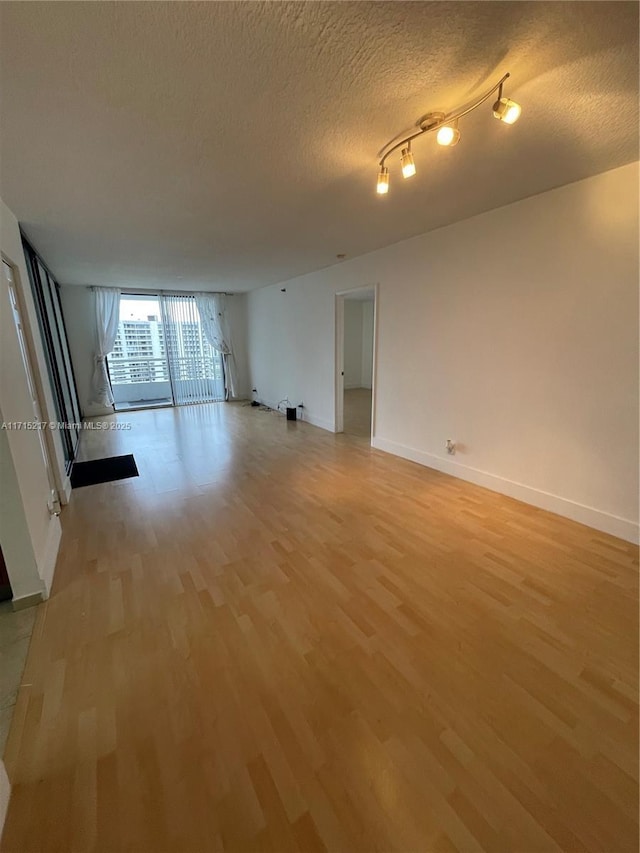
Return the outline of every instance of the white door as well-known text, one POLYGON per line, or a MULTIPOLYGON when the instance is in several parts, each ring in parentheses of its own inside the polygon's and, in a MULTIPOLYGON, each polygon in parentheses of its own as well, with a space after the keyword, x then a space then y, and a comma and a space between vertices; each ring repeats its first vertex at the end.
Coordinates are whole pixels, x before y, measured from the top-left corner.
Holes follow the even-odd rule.
MULTIPOLYGON (((13 317, 16 329, 23 363, 27 379, 29 393, 32 405, 33 415, 33 422, 41 425, 43 421, 42 412, 36 388, 32 363, 27 344, 27 340, 21 314, 16 285, 11 267, 4 259, 2 263, 3 271, 3 277, 8 289, 13 317)), ((44 437, 44 430, 41 428, 36 430, 43 461, 46 470, 50 488, 55 495, 57 501, 57 493, 55 493, 55 482, 44 437)), ((46 497, 50 499, 50 494, 46 497)))

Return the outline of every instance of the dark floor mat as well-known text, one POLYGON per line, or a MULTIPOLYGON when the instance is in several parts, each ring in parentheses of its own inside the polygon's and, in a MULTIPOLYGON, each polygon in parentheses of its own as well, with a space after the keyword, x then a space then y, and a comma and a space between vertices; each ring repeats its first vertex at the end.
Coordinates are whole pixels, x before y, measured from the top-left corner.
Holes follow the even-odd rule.
POLYGON ((71 482, 72 488, 76 488, 133 477, 140 476, 132 453, 127 455, 118 456, 83 462, 74 463, 71 476, 71 482))

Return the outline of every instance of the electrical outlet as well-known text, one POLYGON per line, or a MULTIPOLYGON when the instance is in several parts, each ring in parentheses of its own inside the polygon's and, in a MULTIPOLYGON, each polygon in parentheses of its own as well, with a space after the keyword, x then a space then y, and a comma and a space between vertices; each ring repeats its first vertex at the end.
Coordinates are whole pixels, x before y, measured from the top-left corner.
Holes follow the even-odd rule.
POLYGON ((446 442, 445 446, 448 454, 453 455, 455 454, 455 443, 452 439, 447 439, 446 442))

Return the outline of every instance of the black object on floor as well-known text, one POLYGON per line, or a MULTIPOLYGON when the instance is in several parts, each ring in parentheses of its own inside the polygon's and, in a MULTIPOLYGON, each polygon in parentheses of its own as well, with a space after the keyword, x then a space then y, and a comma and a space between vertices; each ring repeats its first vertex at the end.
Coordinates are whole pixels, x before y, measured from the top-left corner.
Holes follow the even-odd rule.
POLYGON ((297 420, 297 411, 295 407, 287 407, 286 410, 286 419, 290 421, 294 421, 297 420))
POLYGON ((71 475, 71 482, 72 488, 76 488, 138 476, 140 476, 132 453, 127 455, 104 458, 90 461, 74 463, 71 475))

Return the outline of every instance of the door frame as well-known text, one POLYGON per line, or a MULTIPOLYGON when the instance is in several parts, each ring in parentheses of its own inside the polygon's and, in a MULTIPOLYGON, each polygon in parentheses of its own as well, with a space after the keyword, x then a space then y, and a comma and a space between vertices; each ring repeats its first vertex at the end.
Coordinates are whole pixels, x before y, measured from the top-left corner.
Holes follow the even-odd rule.
POLYGON ((334 362, 334 432, 341 434, 344 430, 344 306, 345 296, 360 291, 373 291, 374 298, 373 323, 372 383, 371 424, 370 443, 375 436, 376 418, 377 355, 378 348, 379 282, 368 284, 335 292, 335 339, 334 362))

